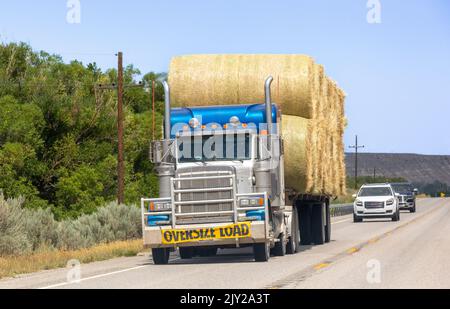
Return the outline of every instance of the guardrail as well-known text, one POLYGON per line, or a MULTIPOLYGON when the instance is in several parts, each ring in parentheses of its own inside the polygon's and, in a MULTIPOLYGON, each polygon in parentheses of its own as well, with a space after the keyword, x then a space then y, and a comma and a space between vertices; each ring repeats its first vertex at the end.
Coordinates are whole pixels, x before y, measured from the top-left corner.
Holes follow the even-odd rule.
POLYGON ((341 204, 337 205, 331 205, 330 208, 331 216, 334 217, 343 216, 348 215, 353 213, 354 209, 353 204, 341 204))

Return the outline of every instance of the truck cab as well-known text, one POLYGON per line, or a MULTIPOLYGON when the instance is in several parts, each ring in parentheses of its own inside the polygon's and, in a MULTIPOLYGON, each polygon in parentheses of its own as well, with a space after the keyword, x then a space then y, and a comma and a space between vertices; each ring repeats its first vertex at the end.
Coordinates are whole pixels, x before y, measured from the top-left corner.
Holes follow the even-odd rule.
POLYGON ((295 252, 300 236, 291 237, 291 209, 285 205, 283 150, 279 126, 281 115, 276 105, 270 101, 270 78, 266 82, 266 102, 262 104, 181 108, 170 108, 170 88, 165 82, 166 98, 166 108, 164 134, 164 140, 152 142, 151 157, 158 175, 160 188, 159 198, 141 198, 143 234, 145 246, 151 248, 154 264, 167 264, 170 250, 179 248, 181 258, 190 258, 196 254, 214 254, 218 248, 253 246, 256 261, 267 261, 270 256, 270 249, 274 254, 283 255, 288 251, 295 252))

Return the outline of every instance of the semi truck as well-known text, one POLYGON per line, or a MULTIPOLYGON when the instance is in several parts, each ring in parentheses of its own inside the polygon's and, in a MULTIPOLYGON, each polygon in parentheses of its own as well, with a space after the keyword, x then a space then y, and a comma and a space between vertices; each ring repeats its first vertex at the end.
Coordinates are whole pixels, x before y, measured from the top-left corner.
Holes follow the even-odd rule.
POLYGON ((145 247, 151 249, 154 264, 168 264, 170 253, 178 249, 181 259, 190 259, 197 256, 215 256, 218 249, 252 247, 255 262, 267 262, 271 255, 278 256, 298 253, 300 245, 321 245, 330 241, 331 237, 330 202, 331 196, 324 194, 312 194, 285 187, 284 174, 284 151, 281 127, 282 114, 276 103, 272 102, 271 87, 274 78, 268 77, 264 84, 265 102, 251 104, 180 108, 171 108, 169 83, 164 82, 165 108, 162 140, 152 142, 150 156, 159 180, 159 198, 141 198, 143 239, 145 247))

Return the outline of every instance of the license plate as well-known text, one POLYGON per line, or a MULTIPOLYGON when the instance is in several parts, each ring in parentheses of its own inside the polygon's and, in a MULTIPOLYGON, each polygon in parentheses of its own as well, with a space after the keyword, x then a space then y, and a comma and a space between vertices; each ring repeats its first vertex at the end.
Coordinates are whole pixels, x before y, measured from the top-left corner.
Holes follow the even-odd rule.
POLYGON ((210 240, 225 239, 236 239, 247 238, 251 237, 251 222, 243 222, 241 223, 224 226, 193 229, 179 229, 161 230, 162 244, 167 245, 178 244, 182 243, 206 241, 210 240))

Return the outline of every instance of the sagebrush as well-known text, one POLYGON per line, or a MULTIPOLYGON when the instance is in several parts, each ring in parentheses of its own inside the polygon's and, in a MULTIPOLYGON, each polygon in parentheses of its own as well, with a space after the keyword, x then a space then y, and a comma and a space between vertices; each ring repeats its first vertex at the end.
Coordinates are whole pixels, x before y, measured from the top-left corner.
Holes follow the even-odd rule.
POLYGON ((56 221, 51 209, 29 209, 24 207, 24 198, 6 199, 0 193, 0 256, 11 256, 56 249, 61 250, 76 250, 91 247, 95 245, 140 238, 142 234, 141 229, 141 216, 140 209, 134 206, 119 205, 113 202, 106 205, 91 215, 83 215, 75 219, 69 219, 62 221, 56 221))

